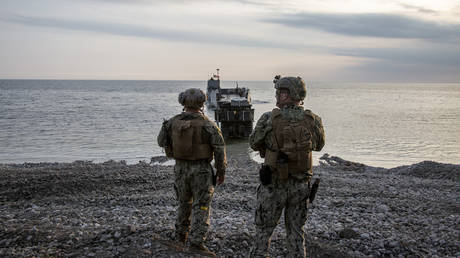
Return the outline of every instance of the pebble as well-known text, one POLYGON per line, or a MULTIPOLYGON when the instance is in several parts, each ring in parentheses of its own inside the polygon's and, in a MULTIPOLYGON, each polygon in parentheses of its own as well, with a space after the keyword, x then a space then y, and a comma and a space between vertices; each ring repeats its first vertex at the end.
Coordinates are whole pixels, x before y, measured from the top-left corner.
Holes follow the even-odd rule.
POLYGON ((118 238, 117 239, 121 237, 121 233, 118 231, 116 231, 114 235, 114 238, 118 238))
POLYGON ((369 239, 370 237, 371 236, 367 233, 364 233, 359 236, 364 239, 369 239))
MULTIPOLYGON (((2 224, 0 235, 0 256, 65 256, 70 255, 79 257, 136 256, 166 257, 165 252, 171 249, 163 241, 173 244, 175 216, 177 203, 173 189, 173 166, 150 166, 146 164, 127 165, 121 162, 110 161, 103 164, 94 164, 90 162, 29 164, 25 166, 19 165, 0 165, 0 189, 1 195, 0 217, 2 224)), ((424 163, 393 169, 369 169, 362 167, 357 171, 321 166, 314 168, 315 177, 321 177, 321 183, 314 203, 309 209, 309 217, 305 226, 308 240, 314 242, 319 253, 314 257, 325 257, 331 249, 341 252, 343 256, 368 257, 390 256, 395 257, 460 257, 458 236, 460 219, 457 196, 460 196, 458 184, 458 166, 448 166, 449 170, 443 170, 442 164, 424 163), (439 172, 438 177, 423 170, 425 165, 439 172)), ((246 257, 254 237, 254 210, 256 206, 256 190, 258 185, 257 164, 238 155, 238 159, 229 158, 229 168, 224 185, 218 187, 212 201, 211 222, 207 244, 210 249, 223 257, 246 257)), ((271 257, 286 257, 284 220, 283 216, 273 235, 271 257)), ((176 257, 182 257, 178 247, 176 257)))
POLYGON ((389 207, 386 205, 383 204, 378 206, 377 207, 376 211, 380 213, 385 213, 389 211, 389 207))

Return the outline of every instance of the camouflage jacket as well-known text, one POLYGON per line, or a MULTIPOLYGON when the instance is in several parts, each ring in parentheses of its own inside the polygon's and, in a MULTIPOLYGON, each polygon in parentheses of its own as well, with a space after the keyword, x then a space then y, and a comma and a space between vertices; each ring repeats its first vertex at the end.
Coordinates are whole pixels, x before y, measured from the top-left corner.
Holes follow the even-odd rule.
MULTIPOLYGON (((263 114, 259 119, 257 123, 255 128, 249 138, 249 143, 251 148, 256 151, 260 151, 261 157, 264 157, 267 148, 276 149, 277 144, 274 142, 272 142, 272 138, 271 134, 273 134, 272 121, 272 111, 263 114)), ((304 108, 300 106, 285 108, 281 109, 281 113, 283 117, 289 120, 294 120, 299 121, 304 118, 304 113, 308 113, 308 115, 314 118, 314 124, 315 124, 313 132, 311 132, 312 136, 312 149, 315 151, 320 151, 323 147, 325 143, 325 135, 322 123, 321 118, 309 110, 304 110, 304 108)))
POLYGON ((164 121, 161 129, 159 134, 157 138, 158 145, 163 148, 171 146, 172 140, 171 141, 172 130, 171 126, 172 124, 172 120, 178 117, 178 116, 182 116, 181 119, 188 120, 196 119, 202 117, 208 122, 203 127, 202 135, 208 138, 212 149, 215 162, 215 166, 218 175, 224 175, 227 166, 225 145, 223 137, 220 130, 215 123, 208 118, 202 113, 192 113, 184 112, 168 120, 164 121))

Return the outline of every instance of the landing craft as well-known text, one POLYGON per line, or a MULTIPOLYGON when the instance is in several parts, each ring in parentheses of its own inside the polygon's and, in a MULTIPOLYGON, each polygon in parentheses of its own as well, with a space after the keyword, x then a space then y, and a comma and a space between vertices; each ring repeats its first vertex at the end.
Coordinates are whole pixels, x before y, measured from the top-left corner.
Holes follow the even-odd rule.
POLYGON ((207 102, 206 102, 208 109, 214 110, 215 120, 219 126, 225 139, 232 138, 247 138, 252 132, 254 117, 254 110, 251 103, 250 91, 248 88, 240 87, 237 83, 235 88, 220 88, 220 82, 219 69, 216 69, 217 73, 212 76, 208 81, 207 90, 207 102))
POLYGON ((217 73, 212 75, 207 84, 207 99, 206 104, 208 108, 214 110, 218 108, 218 102, 217 104, 218 99, 218 95, 221 89, 220 86, 220 82, 219 69, 216 69, 217 73))

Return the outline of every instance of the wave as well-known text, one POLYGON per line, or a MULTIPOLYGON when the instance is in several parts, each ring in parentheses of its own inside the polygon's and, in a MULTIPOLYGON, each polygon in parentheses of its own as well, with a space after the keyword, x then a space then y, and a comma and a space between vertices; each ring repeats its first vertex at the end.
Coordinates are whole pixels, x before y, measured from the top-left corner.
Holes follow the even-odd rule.
POLYGON ((266 104, 271 103, 271 101, 259 100, 253 100, 252 98, 251 103, 254 104, 266 104))

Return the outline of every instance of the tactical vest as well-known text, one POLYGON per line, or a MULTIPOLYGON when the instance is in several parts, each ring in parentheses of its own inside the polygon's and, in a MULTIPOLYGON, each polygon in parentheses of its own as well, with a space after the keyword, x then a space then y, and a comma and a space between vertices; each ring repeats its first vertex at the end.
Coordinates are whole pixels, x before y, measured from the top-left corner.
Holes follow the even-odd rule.
POLYGON ((203 127, 208 122, 204 119, 182 120, 180 116, 172 120, 172 154, 175 159, 189 160, 193 160, 212 159, 212 151, 211 147, 209 143, 209 139, 203 139, 202 135, 203 127))
POLYGON ((273 109, 271 118, 273 131, 270 135, 272 137, 271 141, 274 145, 273 148, 266 148, 265 163, 275 169, 280 179, 287 179, 290 173, 307 173, 312 167, 312 134, 311 134, 314 124, 314 118, 306 111, 304 111, 304 117, 299 121, 290 121, 283 117, 280 109, 273 109))

